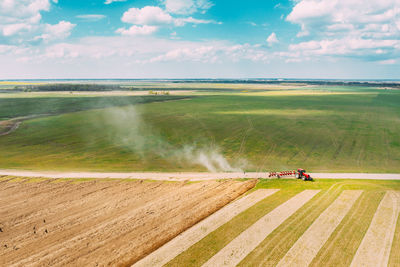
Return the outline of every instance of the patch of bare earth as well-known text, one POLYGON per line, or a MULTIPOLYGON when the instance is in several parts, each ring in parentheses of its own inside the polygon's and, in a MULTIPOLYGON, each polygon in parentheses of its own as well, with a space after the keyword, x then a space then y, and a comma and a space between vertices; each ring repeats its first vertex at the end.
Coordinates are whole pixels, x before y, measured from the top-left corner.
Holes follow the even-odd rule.
POLYGON ((101 181, 95 180, 76 183, 51 180, 30 183, 9 181, 2 179, 0 185, 0 266, 24 266, 41 265, 62 266, 130 265, 156 249, 182 232, 214 212, 244 193, 255 185, 255 181, 211 181, 191 184, 135 181, 126 182, 118 180, 114 181, 101 181))

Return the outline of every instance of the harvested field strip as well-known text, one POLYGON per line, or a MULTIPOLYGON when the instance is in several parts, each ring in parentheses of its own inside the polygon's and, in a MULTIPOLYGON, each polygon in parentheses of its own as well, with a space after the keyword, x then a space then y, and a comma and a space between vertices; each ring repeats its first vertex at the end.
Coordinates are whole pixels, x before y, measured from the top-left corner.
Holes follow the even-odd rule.
POLYGON ((351 266, 387 266, 388 263, 396 226, 396 223, 399 215, 400 203, 400 199, 398 193, 392 191, 388 191, 383 198, 373 218, 369 228, 362 241, 352 261, 351 266))
POLYGON ((289 189, 280 191, 265 199, 259 202, 245 211, 241 213, 225 224, 218 228, 218 229, 211 233, 169 262, 166 266, 200 266, 233 240, 237 236, 257 221, 266 214, 275 208, 303 190, 299 189, 293 190, 289 189))
POLYGON ((357 250, 368 228, 379 203, 384 195, 384 191, 365 191, 356 202, 348 213, 318 253, 309 266, 315 267, 322 266, 349 266, 353 257, 357 250))
POLYGON ((138 262, 133 266, 161 266, 165 264, 197 242, 216 229, 227 222, 234 217, 263 199, 279 191, 278 189, 261 189, 255 191, 248 195, 232 203, 231 203, 202 221, 176 237, 154 252, 138 262))
POLYGON ((314 222, 300 238, 296 242, 278 264, 279 267, 288 266, 308 266, 332 233, 340 223, 362 192, 359 190, 345 190, 314 222))
POLYGON ((189 184, 181 183, 139 182, 101 181, 93 180, 89 182, 73 183, 68 182, 53 183, 48 181, 34 183, 12 182, 1 183, 6 187, 0 187, 0 200, 5 196, 12 198, 19 205, 2 201, 0 205, 0 226, 2 230, 0 237, 0 266, 48 265, 57 266, 86 266, 90 264, 108 265, 129 264, 144 256, 185 230, 227 204, 254 186, 255 181, 236 181, 206 182, 189 184), (19 196, 26 201, 14 197, 14 195, 19 196), (25 192, 25 195, 18 192, 25 192))
POLYGON ((388 266, 391 267, 400 266, 400 213, 397 220, 397 223, 395 235, 393 241, 389 262, 388 266))
POLYGON ((345 183, 337 183, 326 190, 322 191, 300 209, 276 229, 255 249, 238 265, 241 266, 276 266, 278 263, 284 256, 298 239, 321 213, 333 202, 342 191, 342 188, 345 183))
POLYGON ((217 266, 235 266, 272 232, 276 228, 295 212, 316 195, 320 190, 305 190, 276 208, 259 220, 245 231, 243 232, 230 243, 215 255, 203 265, 208 267, 217 266))

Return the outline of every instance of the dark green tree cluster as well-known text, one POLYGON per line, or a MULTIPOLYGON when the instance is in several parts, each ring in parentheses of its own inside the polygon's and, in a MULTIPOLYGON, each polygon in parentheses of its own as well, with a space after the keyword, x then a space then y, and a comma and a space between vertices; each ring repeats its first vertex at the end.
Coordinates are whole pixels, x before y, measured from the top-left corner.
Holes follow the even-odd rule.
POLYGON ((76 84, 62 83, 60 84, 55 84, 35 85, 31 85, 25 86, 24 91, 103 91, 122 90, 122 88, 118 85, 113 85, 91 84, 76 84))

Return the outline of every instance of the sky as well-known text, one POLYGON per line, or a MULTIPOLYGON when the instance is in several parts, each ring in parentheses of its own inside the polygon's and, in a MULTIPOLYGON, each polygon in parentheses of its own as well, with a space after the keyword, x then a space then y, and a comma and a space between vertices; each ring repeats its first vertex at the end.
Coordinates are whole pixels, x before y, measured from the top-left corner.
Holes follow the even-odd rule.
POLYGON ((275 78, 330 79, 400 79, 400 0, 205 0, 0 0, 0 79, 128 78, 275 78))

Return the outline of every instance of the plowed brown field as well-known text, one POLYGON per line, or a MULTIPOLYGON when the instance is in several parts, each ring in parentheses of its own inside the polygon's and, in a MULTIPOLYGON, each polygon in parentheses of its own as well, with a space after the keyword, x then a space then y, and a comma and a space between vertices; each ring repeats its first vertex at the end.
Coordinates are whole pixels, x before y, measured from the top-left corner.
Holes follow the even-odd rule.
POLYGON ((255 181, 211 181, 196 183, 177 182, 173 183, 137 181, 105 180, 75 181, 45 179, 40 181, 29 179, 14 179, 4 176, 0 181, 0 261, 0 266, 60 265, 77 266, 118 265, 128 265, 133 263, 244 193, 255 185, 255 181))

